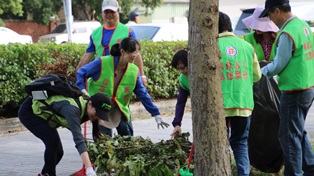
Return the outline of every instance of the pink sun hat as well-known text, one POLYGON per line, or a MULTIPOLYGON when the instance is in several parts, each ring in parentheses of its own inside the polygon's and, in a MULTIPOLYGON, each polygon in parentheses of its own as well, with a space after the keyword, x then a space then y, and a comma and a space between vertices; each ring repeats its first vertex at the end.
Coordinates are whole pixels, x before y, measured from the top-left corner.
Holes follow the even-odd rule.
POLYGON ((257 30, 264 32, 278 32, 279 30, 279 29, 270 19, 266 17, 262 18, 259 18, 259 16, 262 12, 264 9, 264 7, 256 7, 252 15, 242 20, 244 24, 248 27, 252 29, 257 30))

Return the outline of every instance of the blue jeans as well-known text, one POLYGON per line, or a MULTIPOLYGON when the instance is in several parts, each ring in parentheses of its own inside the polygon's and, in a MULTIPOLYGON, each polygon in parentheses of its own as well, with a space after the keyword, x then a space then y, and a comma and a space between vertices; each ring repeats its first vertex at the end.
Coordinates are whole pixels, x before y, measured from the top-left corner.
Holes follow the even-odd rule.
POLYGON ((229 142, 233 152, 236 163, 237 168, 238 176, 249 176, 250 172, 250 164, 248 152, 248 142, 249 128, 251 120, 251 117, 243 117, 236 116, 232 117, 226 117, 226 122, 228 133, 229 136, 229 129, 231 132, 231 134, 229 138, 229 142))
POLYGON ((55 176, 56 174, 56 166, 60 161, 63 156, 63 149, 59 134, 57 130, 53 128, 49 127, 46 121, 40 117, 36 116, 33 112, 31 105, 32 105, 32 100, 29 96, 22 104, 18 112, 18 115, 21 122, 27 129, 37 137, 42 140, 45 146, 44 159, 44 164, 43 168, 41 172, 43 174, 49 174, 49 176, 55 176))
MULTIPOLYGON (((121 120, 119 124, 116 128, 119 135, 122 136, 133 136, 133 130, 132 122, 131 118, 129 123, 127 123, 126 118, 124 115, 121 115, 121 120)), ((100 125, 100 132, 103 134, 105 134, 112 137, 112 129, 110 129, 100 125)))
POLYGON ((307 114, 311 106, 314 99, 314 88, 312 88, 307 90, 294 92, 282 92, 280 100, 280 112, 281 120, 280 118, 279 137, 279 141, 281 145, 284 157, 284 163, 285 167, 284 174, 286 176, 303 176, 301 175, 307 176, 314 175, 314 154, 306 132, 304 126, 307 114), (302 169, 304 173, 302 175, 302 169))

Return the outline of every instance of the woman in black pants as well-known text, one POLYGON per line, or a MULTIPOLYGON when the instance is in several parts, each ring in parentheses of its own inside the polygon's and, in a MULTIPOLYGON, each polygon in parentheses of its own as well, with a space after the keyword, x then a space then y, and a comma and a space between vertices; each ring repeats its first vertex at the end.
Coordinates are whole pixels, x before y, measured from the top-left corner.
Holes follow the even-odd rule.
POLYGON ((37 137, 42 140, 45 146, 44 159, 44 165, 40 174, 38 175, 52 176, 56 176, 56 166, 60 161, 63 155, 63 147, 57 129, 60 126, 68 128, 71 132, 77 149, 85 166, 87 176, 96 176, 96 174, 92 167, 92 165, 87 150, 85 140, 81 132, 81 124, 89 120, 93 123, 93 136, 96 140, 99 136, 99 120, 108 120, 108 114, 107 114, 111 107, 111 100, 104 94, 98 93, 90 97, 84 97, 82 96, 75 99, 58 95, 52 96, 45 100, 48 106, 38 100, 34 100, 30 97, 25 100, 21 106, 18 113, 19 118, 25 127, 37 137))

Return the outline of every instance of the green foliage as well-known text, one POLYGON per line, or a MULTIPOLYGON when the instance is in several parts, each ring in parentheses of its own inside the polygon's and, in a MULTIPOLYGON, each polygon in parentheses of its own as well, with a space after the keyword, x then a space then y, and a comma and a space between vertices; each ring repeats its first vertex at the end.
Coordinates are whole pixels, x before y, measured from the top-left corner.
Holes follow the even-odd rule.
POLYGON ((22 5, 22 1, 24 0, 0 0, 0 14, 1 14, 5 13, 10 12, 15 15, 22 16, 23 14, 22 5))
MULTIPOLYGON (((55 1, 47 0, 9 0, 11 1, 4 0, 0 0, 0 14, 5 13, 4 18, 17 19, 26 19, 28 14, 32 14, 33 20, 39 24, 48 25, 50 21, 50 17, 59 12, 63 6, 63 0, 53 0, 55 1)), ((91 20, 91 12, 95 10, 96 14, 96 20, 103 22, 101 16, 102 12, 101 8, 103 0, 95 0, 91 1, 81 0, 72 0, 72 12, 74 19, 79 20, 91 20)), ((121 21, 128 21, 128 15, 132 9, 131 9, 134 4, 138 0, 118 0, 121 8, 120 10, 121 16, 121 21)), ((146 11, 146 16, 149 9, 153 10, 161 4, 162 0, 146 0, 142 1, 141 5, 145 7, 146 11)))
POLYGON ((5 105, 8 103, 19 103, 26 97, 26 93, 24 92, 24 88, 30 81, 35 79, 45 74, 50 73, 55 73, 63 75, 70 72, 74 72, 78 60, 80 60, 86 46, 82 45, 71 44, 63 45, 57 45, 52 43, 48 44, 43 44, 40 43, 36 44, 30 44, 24 45, 18 44, 0 45, 0 96, 0 105, 5 105), (75 60, 75 63, 72 61, 75 60))
POLYGON ((32 14, 33 18, 33 20, 37 22, 39 24, 48 25, 50 21, 50 18, 53 14, 58 12, 61 8, 63 4, 61 0, 60 1, 42 0, 24 0, 23 4, 23 8, 24 12, 31 14, 32 14))
MULTIPOLYGON (((132 9, 131 9, 135 2, 139 2, 136 0, 118 0, 120 7, 121 7, 120 12, 120 21, 128 21, 128 16, 132 9)), ((103 0, 98 0, 94 1, 87 1, 89 2, 84 1, 90 8, 90 10, 95 10, 96 12, 96 20, 101 21, 102 21, 101 13, 102 13, 101 9, 101 5, 103 0)), ((144 0, 146 1, 142 1, 140 4, 145 7, 146 10, 145 15, 149 14, 148 13, 148 9, 154 10, 157 7, 161 5, 162 1, 163 0, 144 0)), ((82 7, 79 9, 84 9, 83 6, 79 6, 82 7)), ((79 1, 83 1, 81 0, 76 0, 79 1)))
POLYGON ((143 4, 146 10, 145 15, 149 14, 148 13, 148 10, 149 8, 153 10, 157 7, 161 5, 162 1, 163 0, 142 0, 142 4, 143 4))
MULTIPOLYGON (((24 88, 30 81, 49 73, 53 73, 65 76, 70 80, 75 82, 75 69, 84 53, 87 46, 83 44, 72 44, 68 43, 59 45, 52 43, 43 44, 42 43, 24 45, 18 44, 0 45, 0 107, 10 103, 19 103, 26 98, 26 93, 24 92, 24 88)), ((172 68, 170 65, 172 57, 177 50, 187 47, 187 42, 163 42, 141 41, 141 55, 143 59, 145 75, 147 76, 148 82, 147 88, 152 98, 157 99, 173 98, 176 97, 179 72, 172 68)))
MULTIPOLYGON (((54 14, 58 13, 63 6, 63 4, 62 0, 57 0, 53 1, 49 0, 13 0, 16 1, 20 1, 20 11, 21 12, 17 13, 14 11, 6 11, 2 12, 4 13, 2 17, 4 19, 11 19, 26 20, 29 13, 30 14, 31 14, 33 18, 33 20, 39 24, 46 25, 48 25, 50 21, 50 17, 54 14)), ((1 3, 0 5, 0 15, 1 13, 1 3)))
POLYGON ((147 86, 148 91, 153 98, 172 98, 177 92, 177 87, 178 73, 175 69, 170 66, 173 56, 179 49, 186 48, 188 42, 155 42, 146 40, 148 41, 141 41, 141 55, 143 59, 144 65, 144 70, 145 74, 148 78, 148 88, 147 86))
POLYGON ((4 21, 0 18, 0 27, 5 27, 5 25, 4 21))
POLYGON ((180 168, 187 165, 187 160, 192 142, 188 141, 189 133, 185 133, 180 137, 178 137, 173 140, 162 141, 154 144, 150 139, 144 139, 139 136, 134 137, 130 136, 116 136, 112 138, 104 136, 98 141, 96 143, 88 142, 89 155, 92 161, 98 168, 97 173, 115 173, 115 175, 144 176, 170 176, 175 174, 177 175, 180 168))
POLYGON ((121 10, 120 10, 122 13, 122 15, 120 15, 120 21, 126 21, 127 23, 128 19, 128 15, 131 11, 132 10, 131 7, 133 6, 134 2, 134 0, 120 0, 119 3, 121 7, 121 10))

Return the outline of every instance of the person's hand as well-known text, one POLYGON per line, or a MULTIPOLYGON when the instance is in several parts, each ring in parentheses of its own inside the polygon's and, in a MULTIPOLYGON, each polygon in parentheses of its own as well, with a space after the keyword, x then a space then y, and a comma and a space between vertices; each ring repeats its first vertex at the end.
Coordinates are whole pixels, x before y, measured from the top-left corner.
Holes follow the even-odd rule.
POLYGON ((167 128, 169 125, 169 124, 163 121, 161 116, 159 115, 158 115, 154 116, 154 117, 157 124, 158 130, 160 125, 164 130, 164 126, 165 127, 167 128))
POLYGON ((259 61, 259 63, 261 68, 265 66, 270 63, 270 62, 266 60, 263 60, 259 61))
POLYGON ((182 133, 181 128, 178 124, 177 127, 176 125, 171 135, 172 137, 176 137, 177 135, 181 135, 182 133))
POLYGON ((89 93, 85 90, 87 89, 82 89, 81 92, 85 95, 89 97, 90 97, 89 93))
POLYGON ((93 167, 89 167, 87 168, 86 169, 86 176, 96 176, 96 172, 94 171, 93 167))
POLYGON ((141 78, 142 82, 146 88, 147 82, 147 77, 144 75, 142 75, 141 78))

